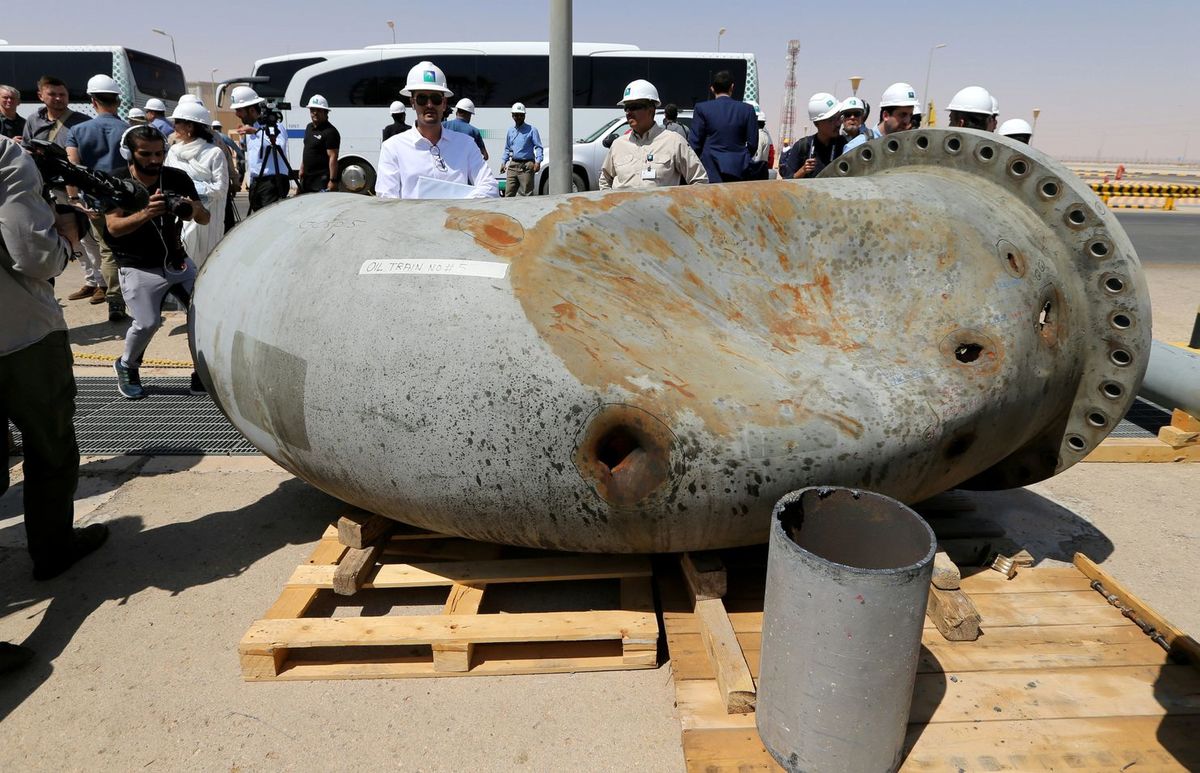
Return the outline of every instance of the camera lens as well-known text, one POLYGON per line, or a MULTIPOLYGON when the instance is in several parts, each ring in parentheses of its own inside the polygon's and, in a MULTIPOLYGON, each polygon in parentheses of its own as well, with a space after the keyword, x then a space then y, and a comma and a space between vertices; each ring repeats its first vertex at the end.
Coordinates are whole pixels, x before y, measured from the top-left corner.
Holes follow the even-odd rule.
POLYGON ((174 202, 172 206, 172 210, 175 216, 181 219, 186 220, 191 219, 193 212, 193 206, 189 201, 181 199, 174 202))

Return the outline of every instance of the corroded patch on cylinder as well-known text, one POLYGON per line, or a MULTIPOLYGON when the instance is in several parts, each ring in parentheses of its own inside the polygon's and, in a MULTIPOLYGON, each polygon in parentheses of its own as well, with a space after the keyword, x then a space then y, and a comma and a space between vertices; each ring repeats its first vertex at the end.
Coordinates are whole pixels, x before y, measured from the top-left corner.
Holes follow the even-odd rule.
POLYGON ((573 462, 580 474, 600 497, 612 505, 620 507, 635 505, 652 494, 666 483, 670 475, 671 451, 676 438, 668 426, 648 412, 626 404, 611 404, 600 407, 588 420, 577 441, 573 462))
POLYGON ((1004 355, 1003 350, 994 338, 977 330, 963 328, 956 330, 944 337, 939 345, 939 350, 948 360, 961 367, 967 368, 976 373, 989 374, 999 371, 1004 355))
POLYGON ((472 210, 453 207, 447 209, 446 227, 455 229, 471 235, 480 244, 488 247, 504 249, 520 243, 525 238, 525 231, 521 223, 509 215, 481 210, 472 210))

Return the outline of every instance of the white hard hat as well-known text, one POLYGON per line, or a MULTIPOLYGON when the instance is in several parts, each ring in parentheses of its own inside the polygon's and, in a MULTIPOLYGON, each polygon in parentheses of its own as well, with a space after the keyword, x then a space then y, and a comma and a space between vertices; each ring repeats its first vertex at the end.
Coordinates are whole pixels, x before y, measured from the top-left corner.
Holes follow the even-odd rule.
POLYGON ((1029 123, 1022 119, 1015 118, 1006 120, 999 128, 997 133, 1003 136, 1024 135, 1032 135, 1033 129, 1029 123))
POLYGON ((146 110, 155 111, 162 113, 166 113, 166 106, 162 99, 152 98, 146 102, 145 108, 146 110))
POLYGON ((913 108, 913 116, 920 116, 923 114, 922 110, 922 106, 919 101, 913 108))
POLYGON ((880 108, 893 107, 910 107, 917 108, 920 103, 914 88, 910 84, 902 82, 896 82, 883 91, 880 103, 880 108))
POLYGON ((808 103, 808 112, 809 120, 814 121, 819 121, 828 119, 838 114, 839 103, 833 95, 825 92, 813 94, 808 103))
POLYGON ((314 108, 328 111, 330 109, 327 100, 322 95, 316 94, 311 97, 306 105, 306 109, 312 109, 314 108))
POLYGON ((991 112, 993 116, 998 116, 1000 111, 999 110, 998 100, 993 96, 991 96, 991 112))
POLYGON ((202 105, 194 102, 181 102, 176 107, 170 117, 173 120, 183 120, 201 124, 208 126, 212 119, 212 117, 208 110, 202 105))
POLYGON ((238 86, 233 89, 231 97, 231 107, 234 109, 244 108, 263 103, 265 100, 259 96, 255 90, 248 86, 238 86))
POLYGON ((107 94, 120 95, 120 90, 119 85, 112 77, 102 74, 98 74, 93 76, 88 80, 86 92, 88 95, 101 94, 107 94))
POLYGON ((397 100, 392 102, 389 109, 390 114, 404 114, 406 109, 405 105, 400 101, 397 100))
POLYGON ((992 115, 992 98, 987 90, 979 86, 968 86, 957 92, 947 106, 950 111, 974 113, 986 115, 992 115))
POLYGON ((638 79, 629 83, 624 90, 622 98, 618 101, 617 105, 623 105, 629 101, 639 101, 644 100, 651 101, 656 106, 660 105, 661 103, 658 91, 654 85, 648 81, 643 79, 638 79))
POLYGON ((130 119, 140 118, 145 119, 145 112, 140 108, 130 108, 127 114, 130 119))
POLYGON ((222 128, 222 123, 218 120, 214 120, 210 123, 211 128, 217 129, 222 128))
POLYGON ((464 98, 459 100, 455 107, 456 110, 460 110, 473 115, 476 111, 473 101, 467 98, 464 98))
POLYGON ((522 102, 517 102, 512 105, 510 112, 513 114, 525 114, 526 110, 522 102))
POLYGON ((866 111, 866 105, 862 100, 855 96, 851 96, 842 101, 838 111, 843 113, 848 111, 855 110, 865 113, 866 111))
POLYGON ((178 100, 179 104, 190 103, 203 104, 202 99, 197 95, 189 93, 184 93, 178 100))
POLYGON ((445 74, 441 69, 429 61, 422 61, 409 70, 404 88, 399 92, 401 96, 411 96, 412 91, 428 91, 441 92, 448 96, 452 96, 453 92, 447 88, 445 74))

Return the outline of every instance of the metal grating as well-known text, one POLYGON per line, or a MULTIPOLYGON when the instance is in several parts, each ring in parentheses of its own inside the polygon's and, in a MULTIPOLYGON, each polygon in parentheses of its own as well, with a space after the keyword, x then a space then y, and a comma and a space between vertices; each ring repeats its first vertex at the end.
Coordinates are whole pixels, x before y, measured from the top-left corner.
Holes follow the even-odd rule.
MULTIPOLYGON (((144 400, 128 401, 117 393, 115 376, 76 377, 77 391, 75 425, 80 453, 84 455, 251 455, 259 453, 222 415, 209 396, 189 394, 189 377, 145 377, 142 382, 148 394, 144 400)), ((20 443, 20 434, 13 428, 14 438, 20 443)))
MULTIPOLYGON (((81 455, 251 455, 259 453, 225 418, 207 395, 192 395, 188 393, 189 379, 185 377, 148 377, 143 381, 148 393, 146 400, 128 401, 116 394, 115 377, 77 377, 76 432, 81 455)), ((1170 412, 1139 398, 1110 435, 1116 438, 1157 438, 1158 429, 1170 423, 1170 412)), ((20 434, 13 426, 12 430, 19 447, 20 434)))

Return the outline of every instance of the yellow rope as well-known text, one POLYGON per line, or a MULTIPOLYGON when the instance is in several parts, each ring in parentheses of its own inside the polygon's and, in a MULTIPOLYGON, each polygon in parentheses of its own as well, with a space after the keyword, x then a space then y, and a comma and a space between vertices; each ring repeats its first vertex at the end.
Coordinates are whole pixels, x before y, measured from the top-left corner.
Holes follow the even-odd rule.
MULTIPOLYGON (((142 364, 144 366, 168 368, 179 368, 194 369, 194 364, 189 362, 161 359, 143 359, 142 364)), ((97 366, 101 363, 107 364, 116 361, 118 356, 86 353, 75 351, 73 353, 76 360, 92 360, 96 361, 95 363, 87 362, 79 363, 82 365, 93 365, 97 366)))

